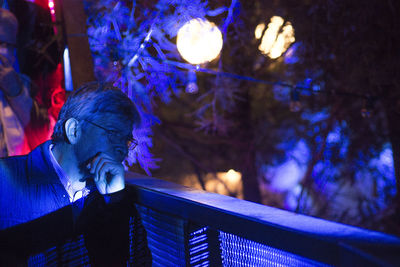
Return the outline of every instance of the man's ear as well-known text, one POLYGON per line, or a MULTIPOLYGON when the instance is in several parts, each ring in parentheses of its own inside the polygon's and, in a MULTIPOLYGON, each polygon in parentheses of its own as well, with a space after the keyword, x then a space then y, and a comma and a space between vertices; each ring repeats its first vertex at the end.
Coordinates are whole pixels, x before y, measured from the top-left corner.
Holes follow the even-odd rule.
POLYGON ((79 121, 74 118, 69 118, 64 124, 66 136, 69 143, 72 144, 76 144, 80 138, 81 136, 81 127, 79 123, 79 121))

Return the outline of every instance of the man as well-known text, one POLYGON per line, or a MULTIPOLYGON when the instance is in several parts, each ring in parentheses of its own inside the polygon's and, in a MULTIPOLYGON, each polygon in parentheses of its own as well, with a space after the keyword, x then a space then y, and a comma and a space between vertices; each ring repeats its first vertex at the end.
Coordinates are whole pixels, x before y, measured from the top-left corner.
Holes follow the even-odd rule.
POLYGON ((146 235, 134 205, 131 192, 125 186, 123 161, 130 149, 134 149, 135 141, 132 137, 132 129, 140 123, 140 117, 134 105, 128 97, 117 88, 107 84, 94 82, 86 84, 71 94, 62 108, 55 126, 51 141, 45 142, 26 156, 11 157, 0 160, 0 229, 4 229, 0 234, 0 251, 8 251, 3 257, 5 263, 21 258, 21 250, 24 257, 37 253, 64 240, 83 233, 91 264, 95 266, 124 266, 130 253, 138 266, 151 265, 151 256, 147 246, 146 235), (135 226, 133 244, 129 252, 129 225, 133 218, 135 226))
POLYGON ((11 12, 5 9, 0 8, 0 157, 25 154, 35 147, 43 141, 49 139, 49 117, 30 96, 30 81, 28 77, 21 74, 17 73, 13 66, 15 62, 15 53, 18 24, 17 20, 11 12))

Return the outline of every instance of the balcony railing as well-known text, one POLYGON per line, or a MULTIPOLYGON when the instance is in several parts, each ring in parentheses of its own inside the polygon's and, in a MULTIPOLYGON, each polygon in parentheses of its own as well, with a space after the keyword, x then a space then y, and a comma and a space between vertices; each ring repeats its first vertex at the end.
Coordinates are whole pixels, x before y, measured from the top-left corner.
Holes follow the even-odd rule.
POLYGON ((330 266, 394 266, 400 264, 400 239, 389 235, 298 214, 238 199, 185 187, 158 179, 140 176, 130 173, 128 177, 129 183, 137 189, 138 207, 148 234, 148 241, 153 257, 153 266, 330 266))
MULTIPOLYGON (((384 234, 298 214, 238 199, 185 187, 158 179, 127 173, 127 182, 135 189, 137 197, 136 204, 147 232, 148 243, 152 254, 153 266, 320 266, 400 266, 400 238, 384 234)), ((82 237, 78 237, 72 241, 30 257, 28 261, 28 266, 66 266, 89 266, 89 260, 82 237)))

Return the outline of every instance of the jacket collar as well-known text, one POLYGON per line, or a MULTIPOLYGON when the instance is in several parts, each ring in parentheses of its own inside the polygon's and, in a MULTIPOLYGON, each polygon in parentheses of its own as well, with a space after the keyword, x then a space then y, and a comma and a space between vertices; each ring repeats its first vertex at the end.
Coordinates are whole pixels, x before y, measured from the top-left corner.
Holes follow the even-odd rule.
POLYGON ((30 183, 35 184, 48 184, 61 183, 51 161, 49 151, 49 147, 52 141, 47 141, 37 147, 31 152, 28 155, 28 170, 30 179, 31 179, 30 183))

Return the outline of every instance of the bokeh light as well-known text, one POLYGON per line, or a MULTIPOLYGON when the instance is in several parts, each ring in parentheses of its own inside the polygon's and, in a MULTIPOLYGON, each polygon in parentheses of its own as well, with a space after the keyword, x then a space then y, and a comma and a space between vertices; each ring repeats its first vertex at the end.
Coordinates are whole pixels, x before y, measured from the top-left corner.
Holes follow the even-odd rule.
POLYGON ((211 61, 217 57, 222 49, 223 41, 221 32, 215 24, 206 20, 198 19, 192 19, 180 28, 177 35, 177 48, 179 52, 184 59, 190 63, 195 65, 205 63, 211 61))
POLYGON ((257 25, 257 26, 255 30, 255 35, 256 39, 260 39, 262 36, 263 32, 265 28, 265 24, 264 23, 257 25))
MULTIPOLYGON (((262 37, 261 43, 259 46, 259 50, 264 54, 269 56, 270 58, 275 59, 281 56, 289 47, 295 40, 294 33, 294 29, 290 22, 285 22, 283 18, 278 16, 273 16, 271 19, 269 24, 262 37)), ((260 39, 263 31, 265 27, 265 24, 259 24, 255 30, 255 38, 260 39)))

